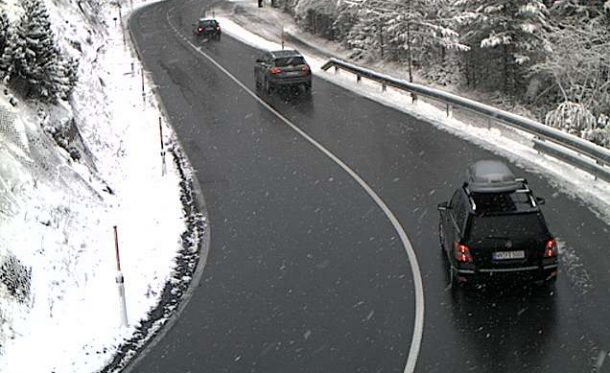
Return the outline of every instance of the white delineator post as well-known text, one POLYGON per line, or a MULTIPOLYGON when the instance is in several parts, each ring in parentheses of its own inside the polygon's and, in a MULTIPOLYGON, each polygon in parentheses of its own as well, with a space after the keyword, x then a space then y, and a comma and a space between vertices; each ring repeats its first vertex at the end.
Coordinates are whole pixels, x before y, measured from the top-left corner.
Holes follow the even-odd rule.
POLYGON ((118 290, 121 321, 121 325, 124 327, 128 327, 127 309, 124 283, 124 279, 123 275, 121 271, 120 260, 118 237, 117 226, 114 226, 115 248, 117 269, 117 273, 115 278, 118 290))

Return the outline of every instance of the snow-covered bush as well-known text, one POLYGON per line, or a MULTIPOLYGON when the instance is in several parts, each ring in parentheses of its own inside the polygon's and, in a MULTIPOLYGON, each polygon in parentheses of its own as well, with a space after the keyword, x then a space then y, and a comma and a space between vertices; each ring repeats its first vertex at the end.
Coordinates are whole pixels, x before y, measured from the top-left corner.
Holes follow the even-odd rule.
POLYGON ((31 269, 25 267, 13 254, 8 254, 6 257, 2 258, 0 269, 0 281, 6 288, 9 294, 15 298, 18 302, 25 302, 28 298, 30 293, 31 277, 31 269))
POLYGON ((601 114, 597 120, 597 124, 594 129, 589 130, 585 130, 582 137, 598 145, 610 148, 610 118, 604 114, 601 114))
POLYGON ((566 101, 558 106, 555 110, 550 111, 546 116, 545 123, 550 126, 581 137, 599 145, 607 147, 610 145, 610 121, 607 116, 603 114, 596 118, 583 104, 566 101))

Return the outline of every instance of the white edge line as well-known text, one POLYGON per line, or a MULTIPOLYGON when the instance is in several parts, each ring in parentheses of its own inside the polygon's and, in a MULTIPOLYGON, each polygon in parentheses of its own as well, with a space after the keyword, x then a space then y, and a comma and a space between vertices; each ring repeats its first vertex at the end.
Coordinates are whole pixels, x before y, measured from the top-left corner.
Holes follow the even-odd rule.
POLYGON ((424 298, 423 283, 419 266, 416 255, 405 231, 394 214, 385 203, 363 179, 354 171, 336 156, 299 128, 259 97, 221 65, 182 35, 172 22, 168 11, 167 19, 170 26, 184 41, 196 51, 213 64, 264 107, 323 153, 338 165, 354 179, 369 195, 382 210, 390 221, 398 234, 409 259, 414 282, 416 302, 415 307, 415 317, 413 334, 407 361, 405 366, 404 373, 414 373, 421 345, 423 335, 424 317, 424 298))

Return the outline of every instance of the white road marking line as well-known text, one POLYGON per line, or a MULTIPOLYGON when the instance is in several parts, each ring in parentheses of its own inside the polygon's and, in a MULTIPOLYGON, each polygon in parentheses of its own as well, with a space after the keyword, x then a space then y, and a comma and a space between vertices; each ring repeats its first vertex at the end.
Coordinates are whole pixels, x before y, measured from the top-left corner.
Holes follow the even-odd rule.
POLYGON ((409 262, 412 269, 416 300, 415 309, 415 318, 413 334, 411 344, 404 371, 404 373, 414 373, 421 345, 423 335, 424 317, 424 298, 423 283, 421 273, 416 255, 405 231, 396 217, 386 204, 364 180, 354 171, 336 156, 299 128, 254 93, 250 89, 216 61, 187 39, 179 31, 172 22, 168 11, 167 16, 167 20, 174 31, 186 41, 188 45, 208 60, 258 102, 272 113, 279 119, 291 128, 338 165, 346 172, 359 184, 382 210, 390 221, 398 234, 409 259, 409 262))

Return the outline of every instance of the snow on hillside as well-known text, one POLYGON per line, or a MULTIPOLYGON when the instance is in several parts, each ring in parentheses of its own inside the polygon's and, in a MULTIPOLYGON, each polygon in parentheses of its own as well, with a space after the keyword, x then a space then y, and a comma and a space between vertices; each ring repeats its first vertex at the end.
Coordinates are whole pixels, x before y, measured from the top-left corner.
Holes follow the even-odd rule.
MULTIPOLYGON (((167 174, 163 177, 159 145, 159 112, 153 95, 147 91, 144 104, 141 92, 140 67, 129 48, 124 46, 121 30, 112 19, 118 15, 116 7, 105 4, 99 16, 83 1, 79 5, 70 0, 45 0, 55 33, 63 50, 80 60, 79 81, 70 103, 63 102, 53 107, 21 99, 17 107, 10 106, 7 95, 0 95, 0 372, 83 372, 99 370, 111 360, 118 346, 133 334, 141 319, 157 304, 164 286, 172 273, 178 251, 182 249, 180 236, 186 229, 180 197, 180 177, 171 156, 167 155, 167 174), (113 225, 118 226, 122 267, 125 278, 129 328, 121 328, 117 296, 113 225), (66 131, 80 158, 75 162, 73 155, 57 145, 50 134, 59 130, 66 131)), ((21 13, 20 0, 5 0, 0 6, 7 11, 11 22, 15 22, 21 13)), ((169 129, 164 123, 165 143, 174 141, 169 129)))

